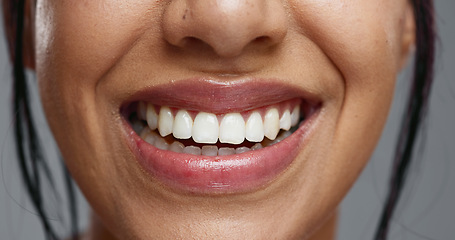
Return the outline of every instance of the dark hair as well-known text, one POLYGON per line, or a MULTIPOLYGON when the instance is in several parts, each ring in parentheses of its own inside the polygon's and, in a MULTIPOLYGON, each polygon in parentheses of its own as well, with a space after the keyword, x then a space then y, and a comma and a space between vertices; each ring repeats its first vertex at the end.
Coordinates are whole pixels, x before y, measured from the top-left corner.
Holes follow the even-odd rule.
MULTIPOLYGON (((57 233, 50 223, 43 205, 44 197, 40 180, 44 177, 52 183, 52 176, 49 170, 48 164, 45 160, 31 110, 31 101, 29 97, 23 58, 24 34, 24 22, 25 0, 3 0, 4 22, 8 31, 8 42, 13 64, 13 101, 14 131, 16 151, 21 171, 21 175, 32 203, 37 211, 45 232, 47 239, 57 239, 57 233)), ((403 117, 396 148, 388 195, 386 199, 374 239, 379 240, 387 239, 387 235, 391 219, 406 180, 407 172, 411 162, 415 142, 422 122, 427 112, 429 96, 433 79, 433 68, 435 48, 435 32, 433 0, 410 0, 414 10, 416 29, 416 51, 414 61, 414 76, 408 101, 403 117)), ((71 228, 74 239, 77 239, 78 223, 77 217, 75 192, 73 182, 65 167, 64 169, 66 178, 67 193, 69 201, 69 211, 71 218, 71 228)))
POLYGON ((409 99, 402 120, 402 124, 397 143, 388 193, 382 212, 380 220, 375 236, 375 240, 379 240, 386 239, 391 219, 403 188, 411 161, 416 138, 422 122, 427 112, 429 97, 433 80, 433 71, 435 48, 435 40, 436 36, 435 29, 433 0, 411 0, 414 11, 416 30, 416 50, 414 64, 414 75, 409 99))

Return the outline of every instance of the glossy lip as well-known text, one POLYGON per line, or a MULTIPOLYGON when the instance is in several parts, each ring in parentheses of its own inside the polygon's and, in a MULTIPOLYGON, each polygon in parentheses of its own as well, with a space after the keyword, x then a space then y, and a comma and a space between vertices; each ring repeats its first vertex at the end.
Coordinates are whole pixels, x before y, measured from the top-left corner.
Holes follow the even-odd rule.
MULTIPOLYGON (((123 118, 128 146, 135 156, 140 166, 155 179, 172 189, 201 194, 224 194, 249 192, 263 187, 274 180, 289 167, 309 138, 315 127, 319 113, 320 105, 308 117, 291 136, 276 144, 261 149, 233 155, 212 157, 206 156, 200 156, 163 150, 157 148, 141 139, 133 130, 127 120, 123 118)), ((155 104, 218 113, 223 113, 230 111, 246 110, 267 105, 288 99, 298 97, 310 102, 316 102, 314 96, 307 98, 301 91, 285 86, 281 83, 273 82, 255 81, 243 81, 225 84, 204 79, 185 81, 142 91, 135 95, 128 102, 139 101, 147 101, 155 104), (239 96, 238 91, 252 98, 244 100, 235 100, 232 96, 239 96), (199 95, 205 100, 200 103, 199 95), (184 90, 185 94, 175 94, 184 90), (210 98, 213 101, 207 102, 210 98), (215 104, 220 103, 221 107, 215 104)))
POLYGON ((142 101, 154 103, 154 105, 165 106, 184 109, 192 111, 203 111, 217 114, 221 114, 231 112, 242 112, 257 108, 274 104, 287 100, 298 98, 305 100, 309 105, 314 106, 322 101, 315 95, 297 88, 288 86, 281 81, 274 79, 266 79, 246 78, 235 80, 222 81, 209 78, 194 78, 185 80, 172 82, 169 84, 146 88, 136 93, 132 96, 123 104, 124 106, 132 102, 142 101))

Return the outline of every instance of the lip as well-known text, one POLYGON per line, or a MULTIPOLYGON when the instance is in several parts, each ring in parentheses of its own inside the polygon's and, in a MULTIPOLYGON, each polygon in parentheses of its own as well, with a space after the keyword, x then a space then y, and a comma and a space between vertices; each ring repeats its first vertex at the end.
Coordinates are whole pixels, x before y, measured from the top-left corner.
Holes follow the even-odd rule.
MULTIPOLYGON (((290 136, 278 143, 261 149, 233 155, 214 157, 173 152, 159 149, 140 138, 131 127, 126 119, 122 118, 128 145, 140 166, 155 180, 169 187, 180 191, 203 194, 224 194, 250 192, 261 188, 272 182, 288 168, 308 141, 317 123, 320 108, 320 104, 300 125, 298 129, 290 136)), ((308 102, 317 103, 316 97, 297 89, 273 80, 247 80, 223 82, 204 79, 191 79, 140 91, 127 101, 126 104, 136 101, 145 101, 160 105, 164 105, 191 110, 218 113, 244 111, 297 97, 301 98, 308 102), (249 96, 249 98, 238 99, 239 96, 249 96)))
POLYGON ((203 111, 217 114, 221 114, 229 112, 242 112, 296 98, 304 99, 308 104, 313 106, 322 101, 316 95, 298 88, 290 86, 277 79, 264 79, 250 78, 232 79, 224 81, 211 78, 193 78, 180 81, 174 81, 168 84, 145 88, 132 95, 126 102, 124 106, 132 102, 140 101, 149 102, 161 106, 166 106, 194 111, 203 111))

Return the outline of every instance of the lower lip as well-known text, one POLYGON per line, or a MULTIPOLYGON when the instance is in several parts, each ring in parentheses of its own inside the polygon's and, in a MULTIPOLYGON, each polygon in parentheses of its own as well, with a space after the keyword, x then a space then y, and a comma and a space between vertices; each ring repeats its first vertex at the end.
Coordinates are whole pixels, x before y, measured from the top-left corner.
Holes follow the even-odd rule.
POLYGON ((124 123, 127 127, 128 131, 129 146, 142 168, 155 179, 173 189, 188 192, 203 194, 214 194, 241 193, 253 191, 264 187, 275 179, 289 167, 309 138, 314 127, 318 113, 314 113, 306 120, 301 125, 293 134, 282 141, 276 144, 261 149, 233 155, 225 156, 218 156, 214 157, 173 152, 159 149, 141 139, 131 128, 125 119, 124 123))

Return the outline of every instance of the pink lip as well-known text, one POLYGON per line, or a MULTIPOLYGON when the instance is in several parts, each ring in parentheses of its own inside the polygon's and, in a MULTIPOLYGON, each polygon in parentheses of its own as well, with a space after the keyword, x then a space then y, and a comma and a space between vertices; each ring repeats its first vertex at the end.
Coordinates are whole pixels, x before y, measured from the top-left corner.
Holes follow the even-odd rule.
POLYGON ((230 112, 241 112, 261 107, 296 98, 300 98, 312 105, 316 104, 321 101, 317 96, 297 88, 288 86, 277 80, 269 79, 253 79, 255 78, 237 80, 221 81, 205 78, 195 78, 176 82, 151 88, 147 88, 133 95, 127 102, 143 101, 150 102, 160 106, 166 106, 194 111, 203 111, 218 114, 230 112))
MULTIPOLYGON (((155 179, 172 188, 183 191, 205 194, 218 193, 236 193, 253 191, 266 185, 275 179, 289 167, 307 141, 315 125, 318 111, 309 116, 292 135, 280 142, 262 149, 234 155, 213 157, 205 156, 199 156, 163 150, 157 148, 141 139, 132 129, 127 121, 123 120, 127 133, 128 145, 136 157, 141 167, 155 179)), ((158 105, 165 105, 194 110, 221 113, 229 111, 246 110, 282 101, 288 99, 298 97, 311 101, 316 98, 304 98, 307 96, 300 91, 283 85, 276 82, 242 81, 226 84, 204 80, 192 80, 142 91, 136 95, 128 102, 137 101, 148 101, 158 105), (244 98, 232 99, 236 96, 246 96, 250 98, 244 98), (220 102, 221 106, 215 104, 220 102)))

